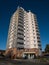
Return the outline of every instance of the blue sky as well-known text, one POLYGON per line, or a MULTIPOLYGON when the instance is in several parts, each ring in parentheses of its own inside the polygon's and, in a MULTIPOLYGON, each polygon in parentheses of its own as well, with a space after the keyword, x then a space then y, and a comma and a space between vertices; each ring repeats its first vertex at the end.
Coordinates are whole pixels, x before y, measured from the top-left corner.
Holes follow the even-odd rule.
POLYGON ((49 43, 49 0, 0 0, 0 49, 6 49, 6 44, 7 40, 8 30, 10 22, 10 19, 12 15, 16 10, 18 6, 20 6, 24 8, 24 9, 28 11, 28 10, 32 10, 30 11, 34 13, 37 15, 37 19, 39 27, 41 40, 42 47, 43 51, 47 43, 48 45, 49 43))

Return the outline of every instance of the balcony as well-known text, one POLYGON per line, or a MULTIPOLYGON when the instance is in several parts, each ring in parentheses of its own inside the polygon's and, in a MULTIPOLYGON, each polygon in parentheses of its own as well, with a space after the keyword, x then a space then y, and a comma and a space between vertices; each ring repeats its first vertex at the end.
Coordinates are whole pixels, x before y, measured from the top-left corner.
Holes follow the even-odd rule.
POLYGON ((23 32, 24 30, 21 28, 19 28, 17 29, 23 32))
POLYGON ((17 45, 22 45, 20 44, 24 45, 24 42, 21 42, 17 41, 17 45))
POLYGON ((23 33, 19 32, 16 34, 23 35, 25 35, 23 33))
POLYGON ((41 43, 41 41, 39 40, 36 42, 41 43))
POLYGON ((19 27, 23 28, 23 25, 22 24, 18 24, 19 27))
POLYGON ((25 38, 24 37, 24 35, 19 35, 18 33, 17 37, 25 38))

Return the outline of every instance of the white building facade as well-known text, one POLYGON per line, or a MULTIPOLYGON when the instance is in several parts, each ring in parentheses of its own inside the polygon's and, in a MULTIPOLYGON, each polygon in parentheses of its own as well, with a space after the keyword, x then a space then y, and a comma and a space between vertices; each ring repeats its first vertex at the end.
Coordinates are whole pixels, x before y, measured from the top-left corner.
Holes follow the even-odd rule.
POLYGON ((16 11, 14 13, 11 18, 10 23, 8 34, 7 43, 7 49, 14 48, 21 49, 19 50, 24 49, 31 49, 35 48, 39 49, 39 56, 41 53, 41 45, 40 36, 38 24, 37 19, 35 14, 30 11, 29 12, 25 11, 22 7, 18 7, 16 11))

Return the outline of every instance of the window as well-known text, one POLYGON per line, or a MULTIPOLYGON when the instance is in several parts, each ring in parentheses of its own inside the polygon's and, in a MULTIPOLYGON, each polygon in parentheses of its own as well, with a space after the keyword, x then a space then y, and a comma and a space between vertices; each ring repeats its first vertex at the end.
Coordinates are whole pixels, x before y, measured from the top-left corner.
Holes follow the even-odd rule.
POLYGON ((23 38, 19 37, 18 38, 18 39, 23 40, 25 40, 23 38))
POLYGON ((41 44, 38 44, 38 46, 41 46, 41 44))
POLYGON ((32 34, 35 35, 35 33, 32 34))
POLYGON ((34 40, 34 44, 36 41, 37 40, 34 40))
POLYGON ((16 43, 19 44, 23 44, 25 43, 19 42, 16 43))
POLYGON ((33 26, 33 28, 34 28, 34 27, 33 26))
POLYGON ((36 29, 40 29, 37 27, 36 25, 36 29))
POLYGON ((36 46, 36 44, 33 45, 36 46))
POLYGON ((39 43, 41 43, 41 41, 36 41, 39 43))
POLYGON ((34 18, 35 23, 36 22, 36 18, 34 18))
POLYGON ((21 24, 24 24, 23 21, 19 20, 20 25, 21 24))
POLYGON ((36 31, 37 32, 39 32, 38 28, 36 31))
POLYGON ((23 29, 18 28, 18 30, 23 31, 23 29))
POLYGON ((23 28, 23 25, 18 24, 18 26, 23 28))
POLYGON ((40 37, 37 37, 37 39, 40 39, 40 37))
POLYGON ((37 33, 38 36, 41 34, 37 33))
POLYGON ((39 49, 42 50, 42 48, 39 49))
POLYGON ((23 35, 25 34, 19 32, 16 34, 23 35))
POLYGON ((23 48, 17 47, 18 50, 25 49, 23 48))
POLYGON ((35 40, 35 37, 34 38, 35 40))
POLYGON ((33 29, 33 31, 34 31, 34 30, 33 29))
POLYGON ((35 26, 38 26, 37 22, 36 24, 35 22, 35 26))

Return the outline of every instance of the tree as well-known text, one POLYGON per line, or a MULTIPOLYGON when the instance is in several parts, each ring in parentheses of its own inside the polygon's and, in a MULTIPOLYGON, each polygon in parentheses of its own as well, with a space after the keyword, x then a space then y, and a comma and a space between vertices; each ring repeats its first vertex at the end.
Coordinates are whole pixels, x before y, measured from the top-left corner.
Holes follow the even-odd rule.
POLYGON ((49 44, 47 44, 45 48, 45 51, 46 53, 49 52, 49 44))

